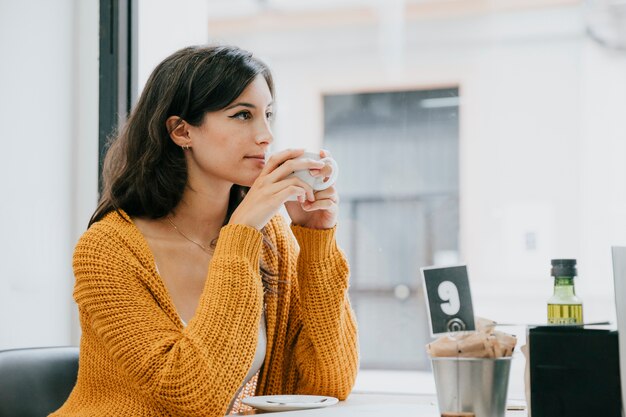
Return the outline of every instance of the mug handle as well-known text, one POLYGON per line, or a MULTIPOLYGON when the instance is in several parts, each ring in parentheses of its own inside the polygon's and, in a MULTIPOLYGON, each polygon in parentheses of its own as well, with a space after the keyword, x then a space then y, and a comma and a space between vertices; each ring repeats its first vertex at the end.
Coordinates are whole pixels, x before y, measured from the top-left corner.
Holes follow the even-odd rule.
POLYGON ((330 176, 326 182, 323 181, 323 178, 320 178, 316 184, 315 191, 321 191, 325 190, 333 185, 336 181, 338 174, 338 164, 333 158, 329 157, 326 157, 319 160, 326 164, 331 166, 331 172, 330 176))

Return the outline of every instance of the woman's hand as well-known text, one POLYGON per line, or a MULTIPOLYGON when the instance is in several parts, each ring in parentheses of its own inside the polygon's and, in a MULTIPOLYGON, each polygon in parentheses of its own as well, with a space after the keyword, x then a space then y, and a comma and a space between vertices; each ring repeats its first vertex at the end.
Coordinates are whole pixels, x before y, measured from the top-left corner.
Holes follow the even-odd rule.
MULTIPOLYGON (((323 162, 306 159, 296 159, 304 153, 303 149, 280 151, 269 158, 259 176, 252 185, 245 197, 231 216, 229 224, 244 224, 261 230, 287 200, 293 197, 297 197, 299 201, 316 201, 312 189, 307 183, 294 176, 289 177, 294 171, 307 169, 312 170, 321 170, 324 166, 323 162)), ((294 202, 299 205, 302 203, 294 202)))
MULTIPOLYGON (((302 199, 297 201, 286 201, 285 206, 291 219, 294 224, 313 229, 328 229, 334 227, 337 221, 339 198, 334 185, 325 190, 314 192, 314 201, 306 200, 302 199)), ((331 155, 328 151, 322 150, 319 154, 323 158, 331 155)), ((325 175, 321 170, 317 175, 325 175)))

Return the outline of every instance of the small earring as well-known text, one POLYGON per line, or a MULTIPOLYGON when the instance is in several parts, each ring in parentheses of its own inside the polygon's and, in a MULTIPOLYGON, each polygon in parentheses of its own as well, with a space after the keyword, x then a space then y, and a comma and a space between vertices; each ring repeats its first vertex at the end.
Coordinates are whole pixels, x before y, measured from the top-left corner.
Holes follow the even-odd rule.
POLYGON ((188 145, 183 145, 181 146, 183 150, 189 150, 190 148, 191 147, 187 144, 188 145))

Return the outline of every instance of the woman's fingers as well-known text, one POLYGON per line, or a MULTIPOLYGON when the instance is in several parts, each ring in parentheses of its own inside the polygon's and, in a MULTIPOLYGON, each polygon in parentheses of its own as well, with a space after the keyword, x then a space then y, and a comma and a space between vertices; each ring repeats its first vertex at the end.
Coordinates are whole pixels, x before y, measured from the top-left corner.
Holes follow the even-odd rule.
POLYGON ((271 194, 277 194, 283 197, 282 190, 286 189, 295 190, 297 193, 291 193, 286 196, 289 197, 296 195, 305 197, 306 200, 313 201, 315 200, 314 191, 309 184, 297 177, 290 177, 280 181, 270 186, 269 190, 271 194), (299 189, 296 190, 292 187, 296 187, 299 189))
POLYGON ((235 210, 231 216, 229 224, 245 224, 260 230, 287 200, 293 200, 294 195, 302 202, 306 199, 314 199, 314 193, 311 187, 307 183, 296 177, 292 177, 276 183, 264 181, 256 181, 250 189, 247 195, 235 210))
POLYGON ((273 154, 266 162, 266 164, 262 170, 261 175, 267 174, 272 172, 286 161, 300 156, 304 153, 304 149, 288 149, 273 154))
POLYGON ((288 201, 294 196, 296 196, 299 202, 302 199, 306 198, 306 192, 303 188, 296 185, 290 185, 282 189, 274 195, 283 202, 288 201))
MULTIPOLYGON (((323 177, 325 181, 326 180, 331 176, 333 170, 331 165, 329 164, 324 164, 323 168, 319 170, 311 170, 311 175, 315 177, 323 177)), ((321 151, 320 149, 320 157, 323 158, 329 157, 332 158, 332 157, 331 153, 327 150, 326 149, 322 149, 321 151)))
POLYGON ((325 210, 336 209, 339 202, 339 197, 334 186, 332 186, 325 190, 314 192, 315 197, 315 201, 307 201, 303 202, 302 206, 303 210, 308 211, 325 210))
POLYGON ((331 165, 327 165, 325 164, 321 169, 311 170, 311 175, 315 177, 321 176, 322 177, 326 180, 326 179, 330 178, 333 171, 332 167, 331 165))
POLYGON ((328 157, 332 157, 331 152, 325 149, 321 149, 320 152, 320 156, 323 158, 328 157))
POLYGON ((319 200, 328 199, 332 201, 337 204, 339 203, 339 197, 337 192, 334 186, 332 186, 328 188, 328 189, 320 191, 316 191, 314 194, 315 200, 319 200))
MULTIPOLYGON (((338 209, 338 197, 334 187, 330 187, 326 190, 316 192, 306 181, 291 173, 306 170, 313 171, 311 175, 321 175, 328 176, 325 163, 311 158, 300 158, 305 150, 299 149, 290 149, 272 155, 267 161, 260 175, 250 189, 246 197, 231 216, 230 223, 236 223, 247 224, 260 230, 267 222, 279 207, 286 202, 296 200, 300 203, 293 206, 289 204, 287 209, 298 207, 303 211, 310 212, 318 210, 325 210, 334 215, 338 209)), ((327 156, 327 152, 321 151, 320 156, 327 156)), ((325 218, 330 215, 326 213, 325 218)))
POLYGON ((318 200, 314 202, 305 201, 302 205, 302 209, 305 211, 327 210, 331 210, 336 209, 337 206, 336 203, 329 199, 321 199, 323 200, 318 200))
POLYGON ((294 171, 307 170, 322 170, 325 166, 323 162, 305 158, 301 159, 294 159, 288 160, 266 175, 267 180, 271 182, 277 182, 291 175, 294 171))

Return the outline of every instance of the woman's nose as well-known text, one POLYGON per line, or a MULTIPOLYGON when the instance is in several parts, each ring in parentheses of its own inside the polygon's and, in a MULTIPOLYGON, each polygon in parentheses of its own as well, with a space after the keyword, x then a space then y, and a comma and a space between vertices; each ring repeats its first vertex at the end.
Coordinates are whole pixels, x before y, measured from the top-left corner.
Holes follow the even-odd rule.
POLYGON ((261 143, 271 144, 273 140, 273 136, 270 127, 268 123, 263 123, 263 125, 259 127, 259 129, 257 132, 255 140, 257 144, 263 144, 261 143))

